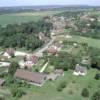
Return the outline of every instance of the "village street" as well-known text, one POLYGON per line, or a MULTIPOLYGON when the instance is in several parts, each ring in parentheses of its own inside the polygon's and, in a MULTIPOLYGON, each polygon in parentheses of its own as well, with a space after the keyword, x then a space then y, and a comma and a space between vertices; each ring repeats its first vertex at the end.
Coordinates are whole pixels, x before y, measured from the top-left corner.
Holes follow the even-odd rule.
POLYGON ((42 53, 47 49, 48 49, 49 46, 54 42, 55 38, 56 37, 51 37, 53 38, 49 41, 50 42, 46 44, 40 48, 39 48, 35 51, 33 53, 38 56, 42 56, 42 53))

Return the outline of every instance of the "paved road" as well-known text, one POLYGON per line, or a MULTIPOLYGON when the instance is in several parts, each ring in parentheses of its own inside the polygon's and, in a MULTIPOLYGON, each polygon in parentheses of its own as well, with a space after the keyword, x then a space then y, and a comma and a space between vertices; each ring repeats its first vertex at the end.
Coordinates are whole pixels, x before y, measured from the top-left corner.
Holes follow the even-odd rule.
POLYGON ((38 56, 42 56, 42 53, 47 49, 48 49, 49 46, 54 42, 55 38, 54 36, 49 42, 49 43, 46 44, 42 47, 38 49, 33 53, 38 56))

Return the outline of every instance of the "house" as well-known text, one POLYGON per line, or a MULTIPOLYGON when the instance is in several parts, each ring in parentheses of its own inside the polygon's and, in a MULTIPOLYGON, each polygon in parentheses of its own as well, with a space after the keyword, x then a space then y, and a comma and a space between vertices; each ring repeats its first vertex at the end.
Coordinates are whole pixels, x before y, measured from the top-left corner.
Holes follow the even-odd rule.
POLYGON ((57 69, 53 72, 57 75, 60 76, 64 76, 64 71, 61 69, 57 69))
POLYGON ((3 86, 5 82, 5 80, 1 79, 0 80, 0 86, 3 86))
POLYGON ((48 51, 49 54, 56 54, 57 52, 57 47, 56 46, 52 46, 50 47, 49 47, 47 51, 48 51))
POLYGON ((77 64, 75 69, 73 73, 74 75, 79 76, 80 75, 85 76, 87 73, 87 68, 78 64, 77 64))
POLYGON ((63 45, 61 41, 59 42, 54 42, 53 46, 56 50, 57 48, 57 51, 60 51, 63 46, 63 45))
POLYGON ((13 48, 8 48, 4 51, 3 55, 4 57, 11 58, 13 55, 14 57, 15 51, 13 48))
POLYGON ((22 68, 28 67, 26 68, 31 69, 33 65, 37 64, 37 63, 39 59, 38 57, 33 54, 29 55, 28 55, 24 57, 23 61, 20 61, 19 64, 21 67, 22 68))
POLYGON ((43 40, 43 39, 45 36, 41 31, 39 34, 39 39, 42 40, 43 40))
POLYGON ((27 70, 17 69, 17 71, 15 73, 14 78, 17 79, 28 82, 30 84, 38 86, 42 86, 46 80, 46 76, 47 78, 46 74, 41 73, 37 72, 32 72, 27 70))
POLYGON ((43 34, 45 33, 40 32, 39 35, 39 39, 43 41, 45 43, 49 42, 50 38, 49 40, 49 37, 47 37, 43 34))

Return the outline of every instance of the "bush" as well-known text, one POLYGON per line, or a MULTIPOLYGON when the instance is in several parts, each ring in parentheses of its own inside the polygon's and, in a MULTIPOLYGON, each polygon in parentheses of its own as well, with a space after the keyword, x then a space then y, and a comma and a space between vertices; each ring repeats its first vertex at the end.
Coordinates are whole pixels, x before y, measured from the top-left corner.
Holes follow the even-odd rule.
POLYGON ((68 68, 66 67, 63 68, 64 71, 68 71, 68 68))
POLYGON ((82 91, 81 95, 84 97, 89 97, 89 92, 87 88, 84 88, 82 91))
POLYGON ((59 86, 57 87, 57 91, 62 91, 64 87, 65 89, 66 85, 66 82, 61 82, 59 86))
POLYGON ((0 100, 5 100, 4 96, 2 95, 0 95, 0 100))
POLYGON ((63 88, 67 87, 66 86, 66 82, 63 82, 59 85, 63 88))
POLYGON ((40 71, 36 68, 35 71, 38 72, 40 71))
POLYGON ((100 100, 100 90, 96 92, 95 92, 92 97, 92 100, 100 100))
POLYGON ((13 87, 12 85, 11 92, 13 97, 17 97, 18 98, 25 94, 26 93, 22 90, 24 89, 22 89, 16 85, 14 85, 13 87))
POLYGON ((57 91, 62 91, 62 87, 60 86, 58 86, 57 89, 57 91))
POLYGON ((96 74, 95 77, 96 80, 99 80, 100 78, 100 74, 96 74))

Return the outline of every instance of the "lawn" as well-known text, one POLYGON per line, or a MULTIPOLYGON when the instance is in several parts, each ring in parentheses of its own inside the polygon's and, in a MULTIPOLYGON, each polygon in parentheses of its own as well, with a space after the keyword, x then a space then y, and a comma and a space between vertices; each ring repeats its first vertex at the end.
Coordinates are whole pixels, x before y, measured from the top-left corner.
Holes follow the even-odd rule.
POLYGON ((85 52, 83 53, 86 54, 85 48, 80 44, 77 44, 77 47, 72 44, 74 43, 70 44, 66 44, 66 42, 61 50, 63 53, 63 51, 75 56, 79 55, 81 51, 81 53, 85 52))
POLYGON ((48 81, 44 84, 45 85, 41 87, 31 86, 31 88, 24 88, 27 93, 27 94, 20 99, 18 100, 48 100, 46 99, 51 100, 91 100, 91 96, 96 90, 100 89, 100 81, 95 80, 94 78, 95 74, 99 71, 91 69, 89 70, 87 75, 83 77, 79 76, 80 77, 74 76, 73 77, 72 71, 68 70, 70 71, 65 72, 65 76, 64 77, 60 77, 60 78, 53 82, 52 81, 48 81), (62 92, 58 92, 57 89, 56 89, 60 82, 63 82, 61 81, 65 81, 67 82, 67 86, 66 87, 62 92), (81 90, 85 87, 86 89, 87 87, 90 93, 90 97, 88 98, 83 98, 81 95, 81 90))
POLYGON ((66 38, 66 37, 62 35, 63 36, 59 36, 58 35, 57 40, 61 40, 64 41, 65 40, 70 41, 74 41, 80 43, 86 43, 91 47, 100 48, 100 40, 98 39, 88 38, 90 37, 77 36, 76 35, 74 36, 73 34, 72 38, 66 38))
POLYGON ((10 24, 14 24, 18 23, 19 24, 23 22, 36 21, 37 21, 43 17, 45 16, 52 15, 62 12, 63 11, 41 11, 43 12, 37 11, 39 12, 30 12, 22 13, 18 13, 8 14, 0 15, 0 24, 3 25, 10 24))
POLYGON ((37 64, 33 66, 32 71, 37 71, 35 70, 40 71, 41 70, 43 66, 45 61, 43 60, 45 59, 39 59, 38 63, 37 64))

